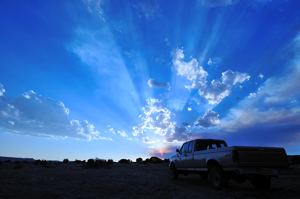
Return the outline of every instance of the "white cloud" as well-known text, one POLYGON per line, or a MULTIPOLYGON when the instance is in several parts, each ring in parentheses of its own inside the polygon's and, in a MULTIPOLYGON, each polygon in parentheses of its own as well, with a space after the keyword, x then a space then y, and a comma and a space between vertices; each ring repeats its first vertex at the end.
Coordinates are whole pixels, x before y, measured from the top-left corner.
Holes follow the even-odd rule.
POLYGON ((173 60, 173 65, 175 69, 176 71, 177 69, 177 75, 181 75, 182 76, 187 77, 188 80, 192 81, 192 85, 188 85, 184 87, 189 88, 187 89, 199 88, 203 87, 206 83, 206 78, 209 74, 204 70, 202 66, 198 66, 198 61, 194 58, 189 62, 185 62, 183 61, 184 57, 183 50, 181 49, 176 49, 176 50, 172 52, 173 60))
MULTIPOLYGON (((185 76, 188 80, 192 81, 192 85, 186 85, 185 87, 190 90, 191 89, 199 89, 198 92, 202 99, 206 99, 211 104, 216 104, 220 103, 223 99, 229 95, 231 91, 231 89, 234 85, 242 83, 246 80, 250 79, 249 75, 245 73, 235 72, 228 70, 222 73, 222 81, 216 80, 212 80, 210 84, 207 84, 207 79, 208 73, 204 70, 202 66, 198 66, 197 60, 193 58, 190 62, 183 62, 184 56, 182 49, 177 49, 172 52, 173 61, 173 65, 176 71, 177 71, 177 75, 185 76)), ((209 63, 212 61, 210 58, 209 63)))
POLYGON ((154 148, 154 146, 148 146, 148 148, 154 148))
POLYGON ((91 14, 95 14, 94 13, 98 14, 98 17, 105 22, 104 13, 104 12, 101 6, 102 5, 104 1, 102 0, 83 0, 83 1, 86 5, 88 10, 91 14))
POLYGON ((147 99, 147 104, 143 109, 145 116, 146 117, 140 117, 143 121, 140 125, 133 127, 133 135, 135 136, 139 135, 143 133, 143 130, 154 130, 154 133, 158 134, 162 136, 166 134, 168 130, 174 128, 176 122, 172 122, 170 121, 171 117, 171 111, 164 107, 163 108, 162 101, 161 101, 157 99, 149 98, 151 99, 147 99))
POLYGON ((211 104, 216 104, 220 103, 223 99, 229 95, 233 86, 239 83, 243 83, 245 80, 249 80, 250 76, 246 73, 234 72, 230 70, 228 70, 222 73, 222 83, 218 80, 213 80, 212 79, 211 84, 201 87, 198 92, 200 94, 202 98, 207 100, 211 104))
POLYGON ((210 57, 207 63, 208 65, 212 65, 213 62, 212 61, 210 57))
POLYGON ((187 127, 183 126, 177 126, 179 127, 175 127, 172 131, 170 136, 165 138, 164 142, 183 142, 189 140, 189 138, 190 132, 189 132, 187 127))
POLYGON ((171 90, 169 89, 171 88, 169 83, 156 82, 154 79, 150 78, 148 81, 148 85, 151 87, 156 88, 162 88, 167 90, 171 90))
POLYGON ((138 136, 143 134, 143 129, 142 129, 137 126, 133 126, 133 133, 132 131, 133 136, 138 136))
POLYGON ((259 77, 262 79, 264 77, 260 72, 259 77))
POLYGON ((192 111, 192 108, 190 107, 188 107, 188 111, 192 111))
POLYGON ((255 98, 256 97, 256 93, 250 93, 248 97, 249 98, 255 98))
POLYGON ((211 110, 208 110, 204 115, 202 118, 197 120, 195 125, 197 126, 201 126, 205 128, 206 128, 219 125, 220 121, 219 118, 218 120, 219 115, 218 113, 211 110))
POLYGON ((128 137, 128 135, 123 131, 118 131, 119 134, 123 137, 128 137))
MULTIPOLYGON (((109 128, 109 131, 114 134, 115 134, 115 130, 113 128, 109 128)), ((110 126, 109 125, 109 127, 110 127, 110 126)))
POLYGON ((79 122, 78 120, 69 120, 69 109, 61 102, 49 98, 45 98, 32 91, 30 91, 11 100, 5 99, 6 103, 0 103, 0 128, 4 128, 9 133, 51 138, 65 138, 69 137, 86 140, 97 139, 102 139, 113 140, 110 138, 102 137, 92 124, 89 124, 88 121, 79 122))
POLYGON ((2 84, 0 84, 0 96, 4 96, 3 95, 5 91, 5 90, 2 84))
POLYGON ((152 140, 148 137, 143 137, 142 139, 144 143, 149 144, 155 143, 156 142, 152 140))
POLYGON ((299 88, 300 82, 300 61, 295 62, 293 66, 288 68, 287 73, 283 73, 284 75, 267 79, 263 85, 259 88, 255 98, 250 99, 245 97, 236 107, 231 109, 226 117, 221 120, 220 125, 221 128, 227 131, 237 131, 238 129, 247 128, 253 126, 266 125, 271 126, 278 125, 282 125, 299 124, 300 120, 300 109, 295 104, 291 105, 290 102, 296 99, 300 99, 300 92, 299 88))

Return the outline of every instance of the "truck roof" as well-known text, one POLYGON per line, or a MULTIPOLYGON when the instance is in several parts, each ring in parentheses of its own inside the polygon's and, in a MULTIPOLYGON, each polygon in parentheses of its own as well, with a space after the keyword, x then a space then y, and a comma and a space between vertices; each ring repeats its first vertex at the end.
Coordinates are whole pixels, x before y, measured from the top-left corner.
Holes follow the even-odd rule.
POLYGON ((190 140, 185 142, 184 143, 192 141, 200 140, 201 141, 223 141, 225 140, 215 139, 192 139, 194 140, 190 140))

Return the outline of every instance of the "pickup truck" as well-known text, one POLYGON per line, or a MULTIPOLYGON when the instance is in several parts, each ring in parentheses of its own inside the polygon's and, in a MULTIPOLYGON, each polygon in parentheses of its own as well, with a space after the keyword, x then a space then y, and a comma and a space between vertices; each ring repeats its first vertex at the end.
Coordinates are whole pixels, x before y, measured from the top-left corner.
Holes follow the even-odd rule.
POLYGON ((208 177, 214 189, 222 189, 228 185, 228 181, 231 179, 241 183, 249 180, 254 187, 258 189, 268 189, 271 184, 271 177, 277 177, 281 169, 286 169, 289 165, 287 155, 284 148, 274 147, 262 147, 240 146, 234 146, 228 147, 226 142, 222 140, 208 139, 196 139, 184 143, 180 150, 176 149, 176 154, 171 156, 169 165, 170 169, 171 177, 173 180, 177 180, 180 173, 186 175, 191 173, 196 174, 200 174, 201 179, 207 179, 208 177))

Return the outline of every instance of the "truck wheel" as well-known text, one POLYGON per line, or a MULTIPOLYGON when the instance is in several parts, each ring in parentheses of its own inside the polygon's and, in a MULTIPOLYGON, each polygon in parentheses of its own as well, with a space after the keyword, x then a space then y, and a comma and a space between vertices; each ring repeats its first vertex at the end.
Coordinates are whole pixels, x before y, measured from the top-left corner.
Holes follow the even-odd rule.
POLYGON ((252 178, 251 177, 250 181, 253 186, 257 189, 269 189, 271 185, 271 177, 269 176, 256 176, 252 178))
POLYGON ((170 168, 170 173, 172 181, 173 180, 177 180, 178 178, 178 172, 175 166, 175 165, 172 164, 170 168))
POLYGON ((208 179, 208 173, 200 173, 200 177, 203 181, 204 180, 208 179))
POLYGON ((210 179, 211 185, 212 185, 214 189, 220 190, 227 186, 228 184, 228 179, 226 175, 223 171, 219 166, 213 166, 210 171, 210 179))

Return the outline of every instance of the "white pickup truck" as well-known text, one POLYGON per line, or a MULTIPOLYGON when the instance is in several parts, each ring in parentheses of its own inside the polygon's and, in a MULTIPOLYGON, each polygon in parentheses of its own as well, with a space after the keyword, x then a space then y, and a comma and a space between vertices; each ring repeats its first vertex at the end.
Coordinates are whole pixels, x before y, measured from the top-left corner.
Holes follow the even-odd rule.
POLYGON ((179 173, 185 175, 190 173, 199 174, 202 179, 207 179, 208 177, 214 189, 221 189, 227 186, 229 179, 232 179, 243 184, 248 179, 256 189, 268 189, 271 184, 271 177, 277 177, 280 170, 289 166, 287 155, 284 148, 272 147, 262 147, 236 146, 228 147, 225 141, 221 140, 207 139, 196 139, 184 143, 180 150, 176 149, 177 154, 170 156, 170 170, 172 179, 177 181, 179 173))

